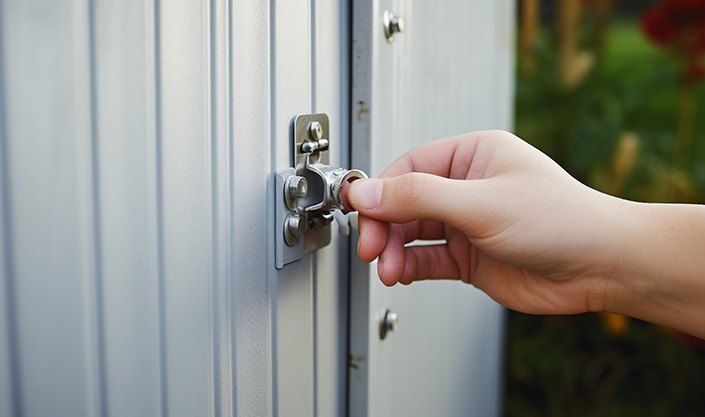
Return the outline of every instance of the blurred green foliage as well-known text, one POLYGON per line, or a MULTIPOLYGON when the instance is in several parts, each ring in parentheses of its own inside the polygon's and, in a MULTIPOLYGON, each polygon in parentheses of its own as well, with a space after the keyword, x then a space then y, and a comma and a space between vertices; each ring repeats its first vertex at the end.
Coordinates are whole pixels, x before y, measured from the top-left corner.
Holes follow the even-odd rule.
MULTIPOLYGON (((518 76, 516 104, 516 133, 549 155, 579 180, 598 189, 639 201, 700 201, 705 194, 705 84, 698 85, 698 123, 688 166, 679 172, 673 168, 681 89, 678 67, 672 58, 648 42, 634 19, 612 23, 604 54, 584 81, 571 91, 561 86, 555 42, 549 30, 542 33, 536 50, 537 70, 533 77, 518 76), (636 160, 619 187, 615 187, 612 167, 620 136, 625 132, 635 132, 639 147, 636 160), (674 177, 692 188, 691 194, 675 191, 674 177)), ((505 389, 505 415, 510 416, 693 416, 705 414, 705 345, 666 329, 630 318, 623 334, 611 331, 602 318, 594 314, 565 317, 533 316, 510 312, 505 389)))
POLYGON ((622 337, 610 336, 596 315, 539 317, 512 313, 509 329, 505 408, 506 416, 641 416, 702 416, 705 412, 705 356, 702 349, 676 340, 663 330, 644 322, 632 320, 628 333, 622 337))
MULTIPOLYGON (((599 181, 600 172, 607 170, 615 151, 620 134, 626 131, 635 132, 640 140, 639 158, 620 196, 641 201, 663 201, 663 171, 672 167, 681 92, 677 65, 673 59, 650 43, 642 34, 634 20, 612 23, 605 54, 584 82, 573 90, 566 90, 559 81, 558 59, 549 33, 543 33, 536 51, 539 70, 530 80, 519 75, 517 85, 515 124, 517 134, 549 155, 579 180, 604 191, 604 184, 599 181)), ((705 84, 698 85, 698 124, 687 175, 701 195, 705 195, 705 84)), ((668 200, 679 200, 674 196, 668 200)))

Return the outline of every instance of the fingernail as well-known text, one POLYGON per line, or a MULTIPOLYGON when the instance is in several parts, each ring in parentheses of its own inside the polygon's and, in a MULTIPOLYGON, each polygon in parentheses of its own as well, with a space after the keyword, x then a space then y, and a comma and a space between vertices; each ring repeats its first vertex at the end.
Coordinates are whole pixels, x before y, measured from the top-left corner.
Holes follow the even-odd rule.
POLYGON ((351 190, 355 197, 355 199, 359 205, 366 209, 374 209, 380 206, 379 205, 381 200, 383 186, 383 182, 377 179, 363 179, 354 181, 351 185, 351 190))

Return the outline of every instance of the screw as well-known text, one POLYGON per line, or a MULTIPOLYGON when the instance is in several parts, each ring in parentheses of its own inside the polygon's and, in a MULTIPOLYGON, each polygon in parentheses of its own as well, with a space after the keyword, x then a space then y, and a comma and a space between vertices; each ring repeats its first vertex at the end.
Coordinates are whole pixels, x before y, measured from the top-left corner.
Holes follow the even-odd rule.
POLYGON ((287 227, 292 236, 296 237, 300 237, 306 232, 307 226, 306 222, 298 215, 290 215, 287 219, 287 227))
POLYGON ((397 329, 398 323, 398 317, 397 313, 389 311, 387 314, 386 318, 385 323, 386 326, 388 331, 393 331, 397 329))
POLYGON ((287 181, 286 185, 286 189, 289 195, 293 199, 298 199, 303 198, 307 195, 308 185, 306 178, 301 176, 291 176, 287 181))
POLYGON ((388 332, 396 330, 398 326, 398 317, 397 313, 390 311, 389 309, 385 309, 382 314, 382 319, 380 322, 380 339, 383 340, 388 332))
POLYGON ((301 236, 305 233, 307 229, 307 225, 305 220, 300 216, 296 214, 289 214, 286 218, 284 224, 284 230, 285 240, 288 246, 292 246, 296 244, 301 236))
POLYGON ((402 18, 401 17, 392 15, 390 26, 391 33, 400 33, 404 31, 404 22, 402 18))
POLYGON ((385 34, 389 43, 391 43, 394 41, 393 37, 394 33, 400 33, 404 31, 404 22, 402 18, 387 10, 384 12, 383 21, 385 30, 385 34))
POLYGON ((322 139, 323 133, 323 131, 321 123, 316 121, 311 121, 308 127, 309 131, 309 132, 313 140, 316 141, 322 139))

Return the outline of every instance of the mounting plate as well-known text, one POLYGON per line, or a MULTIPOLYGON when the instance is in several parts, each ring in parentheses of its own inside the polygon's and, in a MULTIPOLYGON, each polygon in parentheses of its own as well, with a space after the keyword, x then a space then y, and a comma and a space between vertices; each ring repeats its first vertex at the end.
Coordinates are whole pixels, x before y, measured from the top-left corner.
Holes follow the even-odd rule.
POLYGON ((359 170, 350 170, 329 165, 329 150, 331 143, 329 132, 329 119, 325 113, 298 115, 293 122, 293 146, 292 159, 293 167, 277 171, 275 179, 276 253, 276 268, 280 269, 286 264, 302 258, 304 254, 311 253, 331 243, 331 223, 335 217, 333 213, 337 210, 344 214, 348 212, 343 202, 343 191, 345 183, 367 177, 365 173, 359 170))
POLYGON ((331 243, 331 227, 329 223, 307 231, 292 247, 286 243, 284 234, 285 220, 290 213, 305 216, 305 207, 315 203, 315 199, 321 199, 322 187, 321 180, 306 170, 306 157, 309 163, 329 164, 328 147, 311 152, 302 152, 301 144, 316 142, 309 130, 312 122, 319 122, 322 132, 321 138, 330 141, 329 118, 325 113, 297 115, 293 123, 293 164, 295 168, 287 168, 277 171, 275 182, 275 215, 276 219, 275 232, 275 248, 276 268, 281 269, 284 265, 302 258, 304 254, 311 253, 331 243), (303 176, 309 180, 309 195, 299 201, 296 209, 292 210, 286 205, 285 188, 287 179, 295 175, 303 176))

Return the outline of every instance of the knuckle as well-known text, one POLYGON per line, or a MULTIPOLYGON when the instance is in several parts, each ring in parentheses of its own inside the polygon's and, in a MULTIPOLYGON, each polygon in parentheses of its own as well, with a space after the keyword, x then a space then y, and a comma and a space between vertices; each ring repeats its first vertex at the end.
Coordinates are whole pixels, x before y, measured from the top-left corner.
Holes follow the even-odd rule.
POLYGON ((416 207, 424 193, 427 185, 427 175, 419 173, 409 173, 401 176, 398 189, 399 193, 399 200, 404 206, 412 209, 416 207))
POLYGON ((503 143, 514 142, 519 138, 512 133, 504 130, 489 130, 482 133, 485 133, 485 137, 494 141, 498 141, 503 143))

